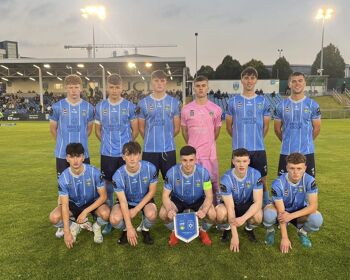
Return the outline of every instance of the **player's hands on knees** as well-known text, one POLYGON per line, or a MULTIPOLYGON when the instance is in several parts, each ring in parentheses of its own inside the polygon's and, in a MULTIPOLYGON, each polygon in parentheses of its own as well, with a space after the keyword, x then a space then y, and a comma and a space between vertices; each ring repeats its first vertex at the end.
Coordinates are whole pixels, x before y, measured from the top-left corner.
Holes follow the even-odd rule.
POLYGON ((232 226, 238 227, 237 226, 237 221, 235 220, 238 220, 234 217, 235 218, 230 218, 228 219, 228 223, 232 226))
POLYGON ((278 216, 278 221, 281 223, 287 223, 291 220, 290 213, 289 213, 285 211, 286 212, 279 213, 278 216))
POLYGON ((137 208, 133 208, 129 210, 129 214, 131 219, 133 219, 138 213, 139 212, 135 209, 137 208))
POLYGON ((235 224, 236 222, 235 226, 238 227, 242 226, 246 221, 243 217, 239 217, 235 219, 235 224))
POLYGON ((137 240, 138 236, 135 229, 133 228, 135 227, 130 227, 132 228, 127 229, 127 237, 128 241, 131 246, 136 246, 137 244, 137 240))
POLYGON ((74 248, 73 247, 74 240, 73 236, 70 231, 66 233, 65 231, 64 236, 64 241, 68 249, 74 248))
POLYGON ((230 245, 230 250, 234 252, 239 252, 239 239, 238 235, 232 235, 230 245))
POLYGON ((169 211, 167 215, 170 220, 173 220, 176 215, 176 213, 173 209, 169 211))
POLYGON ((203 219, 206 215, 206 213, 201 209, 199 209, 196 214, 199 219, 203 219))
POLYGON ((290 238, 282 238, 281 241, 280 245, 280 249, 282 253, 288 253, 290 249, 292 249, 291 243, 289 239, 290 238))
POLYGON ((76 222, 80 224, 84 223, 87 217, 88 213, 85 211, 83 211, 78 217, 76 222))

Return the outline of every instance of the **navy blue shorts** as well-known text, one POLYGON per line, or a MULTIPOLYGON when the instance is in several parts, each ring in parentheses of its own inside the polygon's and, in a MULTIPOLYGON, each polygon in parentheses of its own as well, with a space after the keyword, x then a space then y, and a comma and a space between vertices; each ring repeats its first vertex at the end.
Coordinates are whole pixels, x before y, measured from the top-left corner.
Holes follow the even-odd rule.
MULTIPOLYGON (((314 154, 307 154, 306 156, 305 154, 306 160, 306 164, 307 168, 306 169, 306 173, 314 177, 315 177, 316 173, 315 165, 315 161, 314 154)), ((284 155, 280 154, 278 170, 278 176, 282 175, 282 174, 287 172, 286 165, 287 165, 286 160, 287 155, 284 155)))
POLYGON ((203 205, 205 198, 205 196, 202 197, 192 204, 188 204, 183 201, 182 201, 178 198, 174 196, 171 196, 171 200, 175 205, 178 210, 178 213, 182 213, 184 210, 189 209, 193 210, 194 211, 198 211, 201 206, 203 205))
MULTIPOLYGON (((236 218, 243 216, 248 210, 253 203, 253 201, 250 202, 249 202, 242 204, 235 204, 234 207, 235 217, 238 217, 236 218)), ((224 205, 224 203, 223 201, 219 202, 224 205)))
MULTIPOLYGON (((141 210, 143 214, 144 211, 144 207, 150 203, 156 204, 155 203, 155 201, 153 197, 149 202, 148 201, 142 209, 141 210)), ((128 209, 132 209, 136 207, 136 205, 132 205, 128 204, 128 209)), ((120 204, 119 200, 118 202, 117 200, 116 204, 120 204)))
MULTIPOLYGON (((72 217, 76 218, 74 219, 76 220, 83 211, 92 204, 95 202, 93 201, 91 202, 82 206, 77 206, 74 202, 70 201, 69 202, 69 209, 72 214, 72 217)), ((90 213, 95 217, 95 211, 94 211, 90 213)))
POLYGON ((158 176, 160 170, 163 178, 164 179, 168 170, 175 165, 176 165, 176 151, 169 151, 167 152, 158 152, 160 153, 154 152, 143 152, 142 157, 142 159, 151 163, 156 167, 157 175, 158 176))
MULTIPOLYGON (((70 166, 68 162, 67 163, 66 159, 56 158, 56 167, 57 177, 59 177, 63 171, 69 167, 70 166)), ((90 158, 85 158, 84 162, 82 163, 89 164, 90 164, 90 158)))
POLYGON ((122 157, 112 157, 101 155, 101 173, 104 179, 111 182, 112 180, 112 178, 117 169, 118 169, 125 164, 125 162, 122 157))
MULTIPOLYGON (((264 150, 260 151, 251 151, 249 152, 250 162, 249 166, 259 171, 260 172, 262 177, 265 177, 267 174, 268 169, 267 168, 267 160, 266 151, 264 150)), ((234 166, 231 161, 231 168, 235 167, 234 166)))

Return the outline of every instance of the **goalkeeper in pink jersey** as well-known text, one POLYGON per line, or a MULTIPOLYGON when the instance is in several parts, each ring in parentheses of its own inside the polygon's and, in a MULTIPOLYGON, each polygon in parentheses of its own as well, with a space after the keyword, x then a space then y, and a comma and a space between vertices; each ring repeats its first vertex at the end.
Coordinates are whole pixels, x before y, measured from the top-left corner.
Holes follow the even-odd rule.
POLYGON ((194 84, 195 100, 184 106, 181 113, 181 122, 182 134, 187 144, 193 146, 197 152, 197 161, 209 171, 213 187, 214 199, 214 204, 216 205, 218 201, 217 196, 219 173, 216 146, 216 140, 219 135, 220 129, 222 124, 221 119, 222 112, 221 108, 209 100, 208 99, 208 78, 200 75, 194 79, 194 84))

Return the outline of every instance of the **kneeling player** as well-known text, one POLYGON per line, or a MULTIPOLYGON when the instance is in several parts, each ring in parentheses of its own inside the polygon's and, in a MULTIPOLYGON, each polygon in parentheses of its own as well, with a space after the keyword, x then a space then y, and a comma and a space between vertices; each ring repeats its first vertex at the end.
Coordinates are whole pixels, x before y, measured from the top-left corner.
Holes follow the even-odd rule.
POLYGON ((288 253, 292 246, 288 237, 287 224, 291 223, 297 227, 300 241, 304 247, 311 247, 311 242, 308 237, 307 233, 318 231, 323 222, 322 214, 317 211, 318 205, 318 189, 314 178, 306 173, 306 157, 299 153, 293 153, 286 157, 287 167, 287 173, 283 174, 273 181, 272 186, 272 197, 273 203, 265 207, 264 212, 264 224, 267 229, 265 244, 269 245, 273 245, 274 241, 274 224, 278 221, 280 226, 281 234, 281 238, 280 249, 282 253, 288 253))
POLYGON ((107 197, 104 183, 99 170, 88 164, 82 163, 85 159, 83 145, 79 143, 72 143, 67 145, 66 150, 66 159, 70 166, 60 175, 58 180, 59 186, 59 193, 61 204, 50 213, 49 219, 54 226, 64 228, 64 240, 68 248, 72 248, 77 235, 80 231, 80 224, 84 223, 89 213, 93 214, 98 220, 93 224, 94 240, 95 243, 103 243, 103 238, 101 231, 101 226, 107 224, 110 211, 105 202, 107 197), (71 217, 75 218, 75 222, 69 219, 71 217))
MULTIPOLYGON (((184 146, 180 151, 180 156, 181 164, 174 165, 167 173, 162 198, 162 202, 163 204, 160 210, 159 217, 165 222, 167 227, 172 231, 168 244, 171 246, 175 246, 178 242, 176 235, 175 237, 173 219, 177 213, 182 213, 184 210, 189 209, 196 211, 199 219, 209 218, 209 221, 215 222, 216 215, 214 207, 212 203, 213 201, 212 185, 208 171, 203 167, 196 163, 196 150, 191 146, 184 146)), ((203 220, 199 234, 203 244, 210 246, 212 242, 207 232, 211 225, 203 220)))
POLYGON ((136 142, 129 142, 124 145, 122 150, 123 160, 127 163, 118 169, 113 176, 114 189, 117 195, 118 200, 117 204, 113 207, 110 217, 110 222, 112 226, 123 231, 121 236, 118 241, 118 244, 126 244, 128 241, 132 246, 136 246, 138 237, 135 229, 131 221, 141 210, 143 215, 143 220, 140 227, 143 237, 143 242, 150 245, 154 243, 149 231, 152 226, 155 222, 157 217, 157 209, 153 199, 156 192, 157 180, 157 173, 154 165, 146 161, 140 161, 141 157, 141 146, 136 142))
POLYGON ((249 167, 250 160, 248 151, 242 147, 233 151, 232 158, 232 162, 235 167, 229 170, 222 176, 220 186, 220 193, 224 204, 220 204, 216 207, 217 219, 217 223, 229 223, 226 228, 221 239, 224 243, 229 240, 229 225, 231 228, 232 239, 231 237, 230 251, 239 252, 239 238, 237 228, 246 223, 245 230, 248 236, 248 239, 255 242, 256 240, 253 230, 254 227, 262 222, 262 212, 263 186, 260 172, 253 168, 249 167))

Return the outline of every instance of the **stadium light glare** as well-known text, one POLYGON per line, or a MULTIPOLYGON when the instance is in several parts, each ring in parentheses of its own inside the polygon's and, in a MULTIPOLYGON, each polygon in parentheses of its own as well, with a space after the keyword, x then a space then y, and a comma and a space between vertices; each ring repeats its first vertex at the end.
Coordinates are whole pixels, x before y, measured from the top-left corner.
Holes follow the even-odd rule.
POLYGON ((103 70, 104 68, 105 67, 101 64, 99 64, 99 68, 100 66, 103 70))
POLYGON ((130 69, 135 69, 136 68, 136 64, 132 62, 130 62, 129 61, 128 66, 130 69))
POLYGON ((77 64, 77 67, 80 68, 84 68, 86 66, 83 64, 77 64))
POLYGON ((33 65, 34 67, 38 69, 40 69, 40 67, 34 64, 33 65))
POLYGON ((148 63, 145 63, 146 68, 148 68, 152 67, 152 63, 146 62, 148 63))
POLYGON ((142 80, 145 80, 144 76, 142 76, 142 80))
POLYGON ((85 76, 84 78, 89 81, 91 80, 89 78, 85 76))
POLYGON ((47 71, 45 72, 51 76, 53 76, 53 74, 51 72, 47 71))
POLYGON ((137 71, 140 76, 141 74, 141 73, 138 69, 137 71))
POLYGON ((111 72, 107 70, 107 72, 110 76, 111 74, 111 72))
POLYGON ((318 69, 318 73, 319 73, 321 77, 323 74, 323 55, 324 57, 323 53, 324 37, 324 33, 325 19, 330 19, 332 16, 334 10, 329 8, 326 9, 322 8, 318 10, 318 15, 317 13, 316 19, 321 19, 322 21, 322 30, 321 49, 321 54, 320 65, 320 69, 318 69))
POLYGON ((33 78, 32 77, 28 78, 33 81, 37 81, 33 78))
POLYGON ((43 67, 49 69, 50 68, 50 64, 46 64, 42 65, 45 66, 43 67))
POLYGON ((83 74, 81 72, 77 71, 76 72, 77 74, 81 76, 83 74))
POLYGON ((4 65, 1 65, 1 67, 7 70, 9 70, 9 68, 4 65))
POLYGON ((61 78, 57 76, 57 79, 61 81, 62 81, 62 78, 61 78))
POLYGON ((1 79, 5 81, 10 81, 6 78, 2 77, 1 79))
POLYGON ((23 73, 17 71, 16 73, 21 76, 23 76, 23 73))
POLYGON ((170 79, 173 80, 173 78, 174 77, 170 76, 170 79))
POLYGON ((98 17, 99 19, 104 20, 106 17, 106 8, 103 6, 86 6, 80 10, 81 12, 82 17, 87 18, 90 16, 94 15, 98 17))

